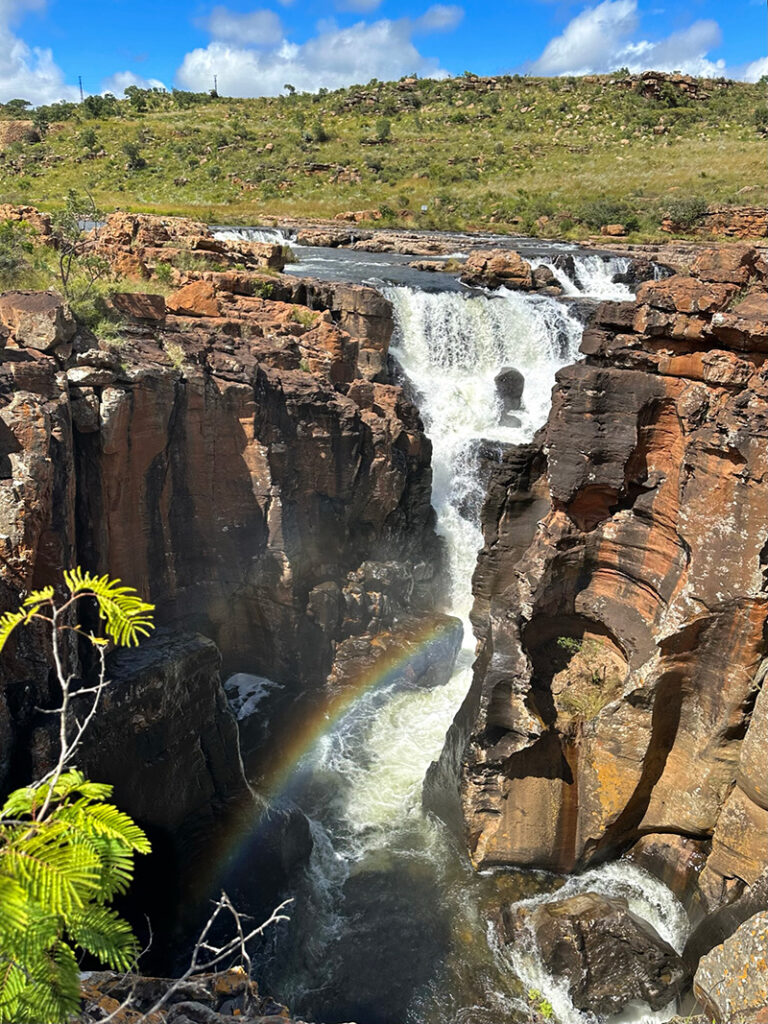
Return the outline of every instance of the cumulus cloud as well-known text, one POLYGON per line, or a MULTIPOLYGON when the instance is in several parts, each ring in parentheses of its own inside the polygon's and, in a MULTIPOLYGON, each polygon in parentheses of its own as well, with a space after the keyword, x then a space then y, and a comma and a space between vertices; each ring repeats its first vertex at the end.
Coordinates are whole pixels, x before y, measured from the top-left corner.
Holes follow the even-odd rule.
POLYGON ((413 35, 450 30, 459 23, 463 10, 457 6, 439 4, 431 7, 419 18, 383 19, 368 23, 362 21, 343 29, 331 23, 321 23, 317 35, 302 44, 292 43, 285 39, 267 49, 243 45, 241 41, 213 38, 208 47, 195 49, 186 55, 177 73, 177 81, 184 89, 203 90, 209 88, 214 75, 218 75, 219 89, 223 95, 241 96, 278 95, 288 82, 301 91, 315 91, 321 87, 333 89, 378 78, 382 80, 395 79, 411 73, 435 77, 446 76, 437 60, 422 55, 412 42, 413 35))
POLYGON ((140 76, 130 71, 126 70, 114 74, 102 82, 100 92, 105 93, 111 93, 120 98, 127 87, 134 86, 144 89, 154 88, 165 89, 166 87, 163 82, 157 79, 140 76))
POLYGON ((238 45, 273 46, 283 39, 283 30, 280 18, 275 12, 265 9, 244 13, 236 13, 222 6, 213 9, 207 22, 207 28, 213 39, 238 45))
POLYGON ((717 76, 725 73, 725 61, 709 59, 708 54, 720 44, 722 37, 718 24, 712 20, 698 20, 687 28, 656 41, 635 38, 639 27, 637 0, 604 0, 599 5, 585 8, 569 22, 561 35, 551 40, 539 58, 529 67, 533 73, 547 75, 576 74, 607 72, 626 65, 633 73, 649 69, 665 71, 677 70, 694 75, 717 76))
POLYGON ((63 99, 73 100, 79 98, 79 89, 65 83, 63 71, 56 65, 51 49, 30 47, 11 30, 14 18, 27 11, 38 10, 44 8, 44 0, 0 0, 0 103, 15 98, 27 99, 34 104, 48 103, 63 99))
POLYGON ((744 71, 743 76, 746 81, 751 82, 757 82, 764 75, 768 75, 768 56, 758 59, 748 64, 744 71))

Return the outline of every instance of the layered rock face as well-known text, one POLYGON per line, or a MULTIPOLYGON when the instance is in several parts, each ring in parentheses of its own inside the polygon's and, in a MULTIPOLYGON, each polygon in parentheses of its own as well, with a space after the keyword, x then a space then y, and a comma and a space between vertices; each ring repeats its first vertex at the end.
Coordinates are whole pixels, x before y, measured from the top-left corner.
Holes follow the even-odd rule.
MULTIPOLYGON (((0 313, 10 337, 1 373, 4 387, 6 562, 19 564, 17 580, 5 574, 10 606, 14 594, 39 583, 76 558, 91 568, 128 580, 156 604, 160 623, 201 630, 225 652, 226 666, 301 681, 320 681, 332 665, 334 644, 388 618, 377 611, 340 612, 325 622, 311 593, 331 587, 340 595, 362 562, 390 558, 422 565, 404 603, 427 606, 436 550, 432 528, 430 450, 416 410, 398 388, 381 382, 391 327, 388 303, 370 289, 260 276, 239 271, 185 274, 186 283, 170 297, 116 294, 114 304, 129 321, 119 350, 101 349, 81 331, 70 350, 72 330, 56 328, 62 305, 49 296, 35 322, 45 345, 18 328, 30 297, 6 297, 0 313), (312 310, 327 301, 333 309, 312 310), (340 324, 356 328, 354 338, 340 324)), ((137 218, 127 240, 147 239, 146 218, 137 218)), ((108 245, 123 237, 114 227, 108 245)))
MULTIPOLYGON (((510 452, 494 473, 484 511, 485 546, 477 570, 474 620, 481 642, 475 681, 446 749, 444 764, 461 753, 461 802, 469 849, 476 866, 520 865, 569 870, 615 855, 639 840, 680 836, 698 842, 697 887, 704 907, 713 907, 754 882, 768 863, 768 801, 765 789, 766 704, 764 691, 768 597, 768 374, 768 321, 764 259, 753 249, 734 247, 700 254, 691 274, 642 285, 636 303, 603 303, 583 339, 585 361, 560 371, 548 424, 534 445, 510 452)), ((672 866, 690 855, 668 843, 665 855, 672 866)))

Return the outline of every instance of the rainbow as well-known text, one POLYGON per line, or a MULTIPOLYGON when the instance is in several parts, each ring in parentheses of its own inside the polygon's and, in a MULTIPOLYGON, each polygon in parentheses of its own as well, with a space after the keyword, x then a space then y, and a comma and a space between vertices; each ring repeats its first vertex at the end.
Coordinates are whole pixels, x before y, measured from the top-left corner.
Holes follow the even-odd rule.
POLYGON ((259 827, 273 805, 285 795, 300 762, 323 736, 328 735, 362 696, 401 680, 417 679, 423 672, 431 652, 448 643, 456 629, 456 620, 443 615, 434 615, 420 621, 418 625, 409 624, 377 635, 372 639, 370 647, 376 654, 372 661, 368 656, 358 669, 337 682, 331 676, 317 703, 307 710, 306 717, 291 731, 290 738, 276 752, 275 766, 265 772, 255 786, 257 796, 266 802, 255 807, 252 801, 235 809, 225 833, 206 852, 207 867, 195 888, 208 893, 222 872, 235 870, 239 859, 254 840, 259 827))

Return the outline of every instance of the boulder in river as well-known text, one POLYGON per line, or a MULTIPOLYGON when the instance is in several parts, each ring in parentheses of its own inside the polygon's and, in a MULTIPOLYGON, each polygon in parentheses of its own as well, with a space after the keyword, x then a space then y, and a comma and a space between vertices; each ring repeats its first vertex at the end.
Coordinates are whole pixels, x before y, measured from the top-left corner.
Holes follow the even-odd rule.
POLYGON ((499 928, 503 940, 508 943, 522 942, 532 938, 549 973, 568 982, 570 998, 577 1009, 599 1015, 614 1015, 634 1001, 646 1002, 653 1010, 662 1009, 680 994, 688 980, 688 972, 681 957, 649 924, 632 913, 625 899, 588 892, 567 898, 529 907, 517 905, 505 907, 500 915, 499 928))
POLYGON ((524 375, 514 367, 505 367, 494 378, 497 393, 501 401, 505 415, 521 408, 525 381, 524 375))

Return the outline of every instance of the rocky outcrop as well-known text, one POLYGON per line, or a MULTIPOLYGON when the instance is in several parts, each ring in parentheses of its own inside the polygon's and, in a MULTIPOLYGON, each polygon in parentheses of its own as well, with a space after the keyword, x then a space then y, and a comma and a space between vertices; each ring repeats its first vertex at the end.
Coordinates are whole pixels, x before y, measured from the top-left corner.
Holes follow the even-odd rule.
MULTIPOLYGON (((393 626, 398 617, 430 610, 438 547, 432 530, 430 448, 416 410, 398 387, 385 383, 387 347, 392 328, 390 305, 373 290, 238 270, 204 270, 178 272, 179 289, 168 296, 116 293, 112 306, 125 319, 118 348, 102 346, 83 328, 77 332, 65 306, 51 296, 6 296, 2 302, 6 348, 0 370, 0 416, 3 432, 0 507, 5 560, 3 607, 14 607, 21 592, 57 579, 62 566, 76 563, 123 578, 156 604, 159 624, 202 632, 216 641, 224 655, 226 671, 252 671, 302 687, 320 686, 333 665, 336 647, 350 637, 370 637, 393 626), (373 583, 356 613, 322 614, 319 594, 339 593, 343 606, 352 578, 362 564, 395 558, 408 578, 407 599, 388 605, 373 583), (45 310, 25 311, 28 303, 47 304, 45 310)), ((22 735, 38 694, 47 684, 47 662, 38 641, 15 640, 3 658, 2 747, 5 778, 22 771, 22 735)), ((112 217, 99 244, 138 253, 204 237, 195 225, 143 217, 112 217)))
MULTIPOLYGON (((196 266, 176 257, 171 294, 119 292, 110 299, 119 337, 102 345, 54 295, 9 295, 0 300, 0 544, 4 562, 0 588, 0 610, 14 608, 29 589, 59 582, 62 567, 76 564, 123 579, 156 605, 156 623, 172 631, 114 659, 114 682, 87 737, 80 763, 93 777, 115 784, 115 800, 149 830, 154 851, 150 869, 137 875, 136 907, 152 907, 156 934, 167 939, 178 924, 189 936, 202 892, 222 880, 209 877, 206 865, 229 864, 228 890, 252 913, 260 913, 311 850, 312 841, 304 815, 256 803, 244 780, 235 721, 227 709, 219 679, 219 647, 225 672, 246 671, 282 682, 287 700, 319 701, 350 684, 351 676, 396 659, 403 685, 430 685, 449 672, 461 636, 458 622, 433 615, 439 559, 431 506, 431 449, 417 411, 387 376, 386 357, 392 325, 390 304, 371 289, 287 278, 250 263, 246 258, 196 266), (245 873, 213 844, 233 835, 260 880, 259 892, 243 891, 245 873), (411 643, 414 655, 403 663, 402 650, 411 643), (178 907, 189 908, 190 917, 179 923, 178 907)), ((0 789, 24 782, 51 761, 53 743, 38 708, 55 706, 44 634, 17 631, 0 659, 0 789)), ((150 276, 175 250, 222 254, 201 244, 197 227, 133 216, 112 219, 98 244, 116 268, 127 255, 138 258, 150 276)), ((65 651, 73 671, 86 672, 74 644, 65 651)))
POLYGON ((31 143, 40 142, 40 133, 32 120, 0 120, 0 151, 13 144, 21 142, 31 143))
POLYGON ((538 444, 509 455, 495 471, 484 512, 485 545, 478 563, 474 619, 481 641, 474 685, 445 748, 444 767, 461 754, 461 802, 469 850, 476 865, 510 864, 570 870, 617 854, 643 837, 679 835, 700 842, 699 897, 711 909, 753 883, 768 863, 768 811, 758 768, 766 709, 761 691, 765 677, 767 593, 766 550, 768 402, 765 263, 755 249, 732 247, 699 254, 690 277, 680 275, 642 285, 636 303, 603 303, 583 338, 584 362, 560 371, 548 423, 538 444))
POLYGON ((533 268, 531 264, 517 253, 511 250, 480 250, 470 254, 465 263, 460 276, 462 281, 469 285, 495 288, 502 286, 525 291, 540 290, 548 294, 560 294, 562 289, 551 270, 544 266, 533 268))
POLYGON ((722 236, 739 239, 752 239, 765 238, 768 233, 768 212, 765 207, 749 206, 710 205, 695 225, 678 223, 671 215, 663 219, 660 226, 662 231, 673 233, 693 233, 700 236, 722 236))
POLYGON ((765 956, 768 945, 768 909, 751 917, 741 925, 731 937, 704 957, 699 964, 694 981, 694 993, 706 1011, 719 1021, 748 1024, 760 1024, 768 1020, 768 961, 765 956))
POLYGON ((510 944, 521 942, 527 946, 533 943, 548 972, 557 979, 566 981, 571 1000, 576 1009, 603 1016, 614 1016, 632 1002, 641 1002, 656 1010, 664 1008, 682 992, 688 980, 688 973, 680 956, 650 925, 633 914, 624 898, 587 893, 528 907, 524 904, 503 908, 497 925, 503 942, 510 944))
POLYGON ((54 350, 72 340, 76 331, 75 320, 61 296, 51 292, 17 291, 0 294, 0 322, 20 347, 46 352, 54 350))
POLYGON ((269 243, 250 242, 240 239, 232 242, 216 239, 207 225, 184 218, 162 218, 150 215, 117 212, 109 216, 104 225, 92 229, 89 246, 92 251, 107 259, 119 276, 145 278, 160 264, 164 263, 181 270, 221 269, 233 264, 251 271, 261 267, 279 271, 285 266, 285 255, 281 246, 269 243))

